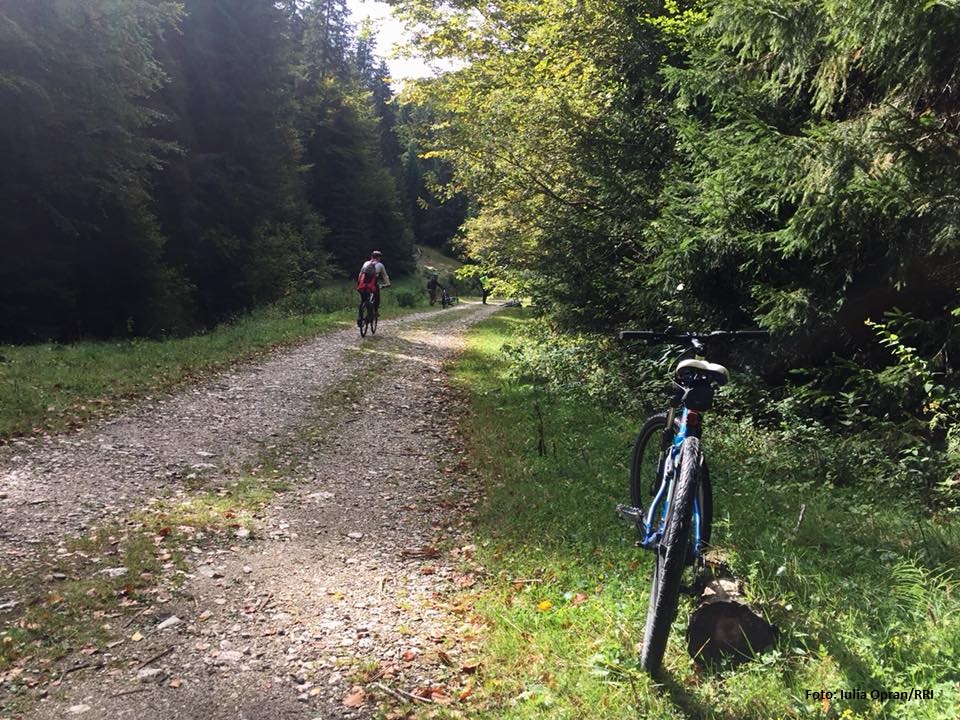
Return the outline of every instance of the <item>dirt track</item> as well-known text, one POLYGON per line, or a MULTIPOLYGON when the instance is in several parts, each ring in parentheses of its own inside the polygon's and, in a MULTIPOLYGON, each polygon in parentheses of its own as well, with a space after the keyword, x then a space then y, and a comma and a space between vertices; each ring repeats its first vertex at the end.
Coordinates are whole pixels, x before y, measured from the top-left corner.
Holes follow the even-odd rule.
MULTIPOLYGON (((151 497, 189 498, 200 474, 208 487, 229 482, 267 453, 277 462, 289 487, 262 513, 252 537, 187 549, 185 584, 112 631, 115 644, 58 660, 64 671, 86 664, 51 687, 33 688, 24 717, 255 719, 369 717, 382 700, 396 706, 407 693, 446 703, 469 686, 470 629, 447 603, 446 591, 474 583, 471 548, 455 526, 472 503, 451 424, 457 408, 446 383, 442 365, 460 349, 464 329, 496 308, 465 304, 451 310, 382 323, 377 337, 361 342, 355 331, 332 333, 167 398, 149 401, 124 416, 73 435, 7 447, 0 456, 0 560, 8 569, 29 565, 37 553, 63 552, 63 539, 147 507, 151 497), (159 625, 171 616, 179 621, 167 630, 159 625)), ((11 588, 0 587, 0 605, 18 601, 11 588)), ((4 711, 7 686, 0 685, 0 719, 13 711, 4 711)))

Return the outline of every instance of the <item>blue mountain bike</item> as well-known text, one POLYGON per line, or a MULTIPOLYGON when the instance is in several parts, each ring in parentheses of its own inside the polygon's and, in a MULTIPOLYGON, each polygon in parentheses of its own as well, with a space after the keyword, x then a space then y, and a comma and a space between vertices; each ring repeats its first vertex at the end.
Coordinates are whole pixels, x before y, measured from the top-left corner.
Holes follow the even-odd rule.
POLYGON ((618 515, 636 526, 640 536, 639 545, 655 554, 655 562, 641 653, 641 666, 652 675, 660 669, 671 625, 677 612, 684 568, 692 566, 696 575, 703 566, 703 551, 710 541, 713 509, 709 470, 700 444, 703 414, 711 408, 715 388, 729 381, 729 373, 725 366, 706 361, 704 341, 766 338, 767 331, 753 331, 670 332, 624 331, 620 333, 621 340, 639 340, 690 344, 681 356, 674 373, 673 388, 667 410, 648 419, 641 428, 633 451, 630 475, 630 505, 617 505, 618 515))

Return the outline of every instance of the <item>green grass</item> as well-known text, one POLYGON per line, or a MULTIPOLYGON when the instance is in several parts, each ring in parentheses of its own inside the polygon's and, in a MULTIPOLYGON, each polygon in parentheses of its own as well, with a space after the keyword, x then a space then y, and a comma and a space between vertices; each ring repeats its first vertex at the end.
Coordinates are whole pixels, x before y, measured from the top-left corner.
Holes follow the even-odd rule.
POLYGON ((960 587, 956 560, 960 546, 960 523, 954 515, 927 516, 906 499, 879 495, 866 481, 859 487, 832 488, 816 476, 816 466, 769 434, 729 419, 710 417, 705 437, 715 491, 716 541, 746 584, 750 599, 780 627, 782 638, 775 649, 736 670, 698 671, 686 654, 684 639, 688 601, 683 602, 668 645, 663 683, 655 683, 638 670, 636 646, 642 635, 651 566, 650 557, 633 547, 635 533, 615 518, 612 507, 626 497, 627 462, 639 419, 623 418, 585 402, 554 397, 547 388, 521 384, 510 377, 501 345, 521 339, 528 317, 523 310, 500 313, 476 327, 454 372, 470 397, 471 411, 462 426, 485 484, 486 497, 472 528, 490 579, 483 590, 470 599, 487 628, 483 681, 471 710, 475 717, 532 718, 955 718, 960 707, 960 587), (825 705, 805 692, 824 689, 898 690, 912 687, 935 690, 936 699, 910 703, 842 700, 825 705), (545 456, 539 452, 538 405, 543 416, 545 456), (800 505, 806 504, 804 522, 795 531, 800 505))
MULTIPOLYGON (((119 341, 21 346, 0 345, 0 441, 14 437, 72 429, 121 410, 128 402, 151 394, 165 392, 279 346, 293 344, 320 333, 352 326, 355 317, 357 297, 348 282, 341 285, 292 298, 275 306, 258 310, 232 323, 222 325, 208 333, 180 339, 156 340, 136 339, 119 341)), ((402 279, 382 294, 382 316, 389 317, 427 309, 426 296, 418 279, 402 279)))

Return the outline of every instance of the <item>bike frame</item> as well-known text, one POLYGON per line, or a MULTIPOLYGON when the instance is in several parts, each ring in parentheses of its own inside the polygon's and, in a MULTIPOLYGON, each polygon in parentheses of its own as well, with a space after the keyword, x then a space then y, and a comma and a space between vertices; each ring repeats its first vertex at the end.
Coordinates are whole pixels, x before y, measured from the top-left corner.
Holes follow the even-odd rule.
MULTIPOLYGON (((645 516, 641 534, 643 538, 639 543, 643 548, 655 551, 663 535, 669 514, 670 503, 678 473, 677 463, 683 444, 687 437, 699 437, 702 414, 681 405, 679 428, 675 434, 672 430, 678 408, 671 407, 667 413, 667 422, 664 432, 673 435, 669 447, 664 448, 662 442, 658 464, 659 484, 657 492, 645 516), (669 467, 666 461, 668 452, 670 460, 669 467), (659 507, 659 522, 656 522, 659 507)), ((693 519, 694 547, 695 558, 699 561, 702 554, 702 532, 699 493, 694 496, 693 519)))
POLYGON ((365 291, 363 299, 364 305, 368 305, 374 310, 374 315, 378 316, 378 314, 375 303, 375 291, 365 291))

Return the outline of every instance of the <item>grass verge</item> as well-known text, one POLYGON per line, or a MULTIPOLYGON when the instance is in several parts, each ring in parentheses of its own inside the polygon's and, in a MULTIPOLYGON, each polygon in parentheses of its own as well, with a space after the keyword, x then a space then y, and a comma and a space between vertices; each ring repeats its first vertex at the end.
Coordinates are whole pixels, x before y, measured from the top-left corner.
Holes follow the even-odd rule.
POLYGON ((955 559, 960 548, 960 523, 955 515, 928 516, 905 498, 880 496, 867 485, 840 488, 827 485, 782 445, 778 436, 729 419, 711 417, 704 433, 715 493, 717 543, 747 587, 749 598, 782 629, 777 648, 735 670, 699 671, 686 655, 684 639, 689 602, 683 601, 668 644, 665 677, 657 684, 638 670, 636 644, 642 636, 651 567, 650 557, 633 547, 634 531, 614 518, 613 506, 626 495, 626 465, 639 420, 619 417, 586 401, 555 397, 547 387, 523 384, 510 375, 503 344, 520 342, 528 315, 510 310, 476 325, 453 372, 469 397, 470 412, 463 424, 472 459, 484 478, 487 495, 472 528, 490 582, 470 600, 487 626, 483 681, 476 695, 475 716, 513 718, 955 718, 960 716, 960 584, 955 559), (908 701, 874 698, 870 694, 913 689, 933 691, 934 698, 908 701), (847 698, 816 699, 813 691, 860 691, 847 698), (804 522, 796 529, 800 506, 806 505, 804 522))
MULTIPOLYGON (((283 345, 289 345, 321 333, 352 326, 356 311, 356 293, 346 285, 298 296, 276 306, 265 308, 202 335, 166 340, 135 339, 120 341, 20 346, 0 345, 0 443, 14 437, 69 430, 120 411, 132 400, 174 389, 283 345)), ((419 279, 403 279, 383 294, 382 316, 391 317, 429 309, 419 279)))

